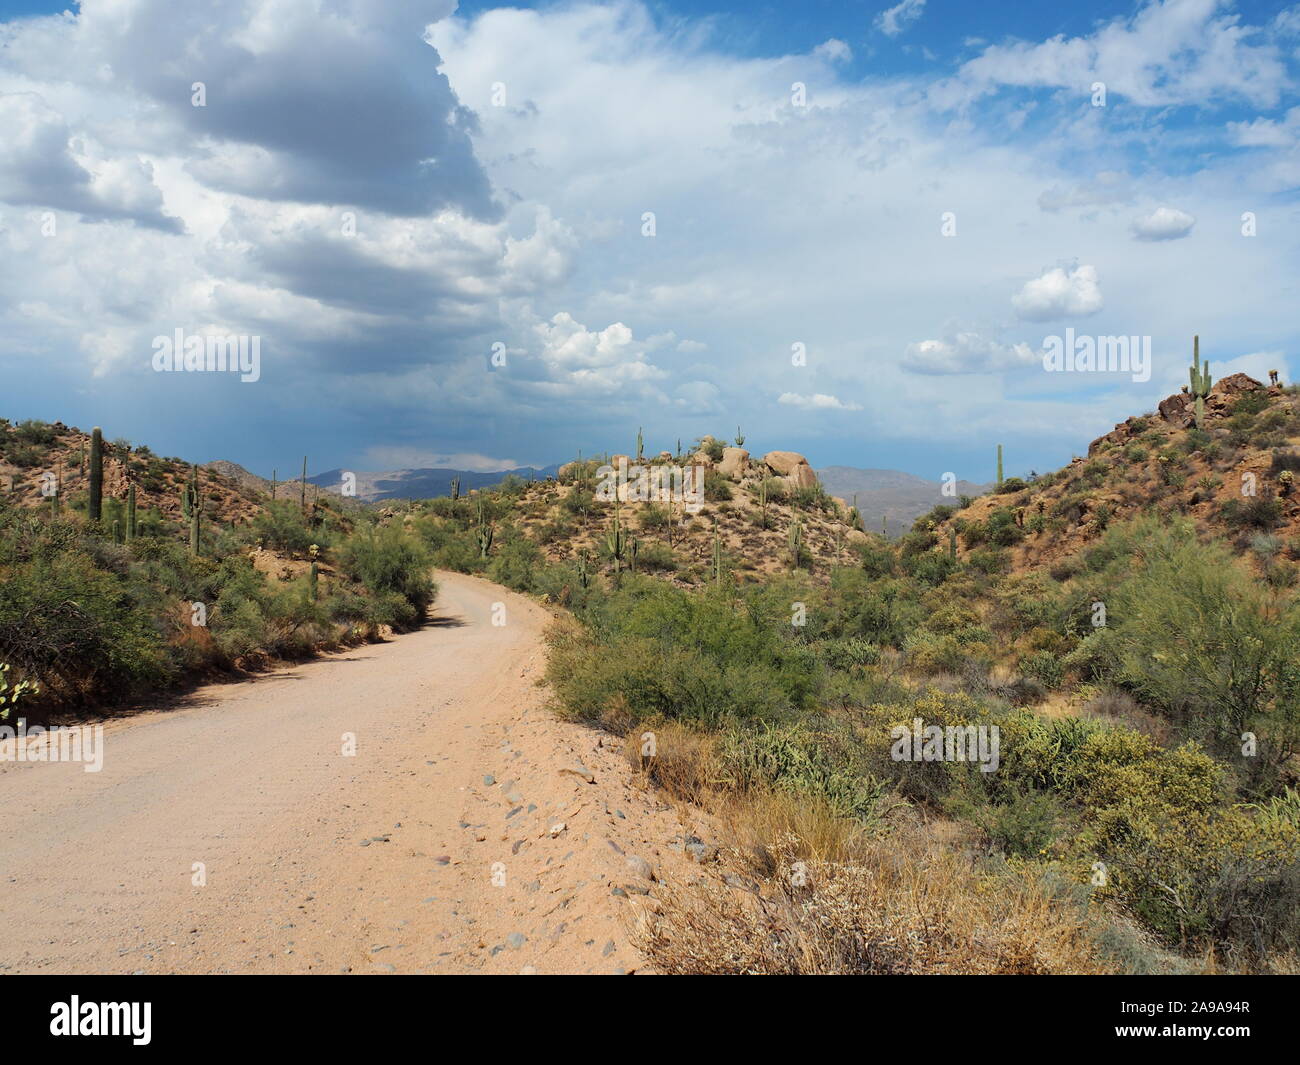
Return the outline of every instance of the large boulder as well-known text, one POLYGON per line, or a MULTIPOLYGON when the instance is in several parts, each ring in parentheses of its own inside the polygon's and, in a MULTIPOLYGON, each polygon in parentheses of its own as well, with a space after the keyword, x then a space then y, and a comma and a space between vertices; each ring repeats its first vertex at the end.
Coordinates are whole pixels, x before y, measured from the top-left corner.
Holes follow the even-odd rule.
POLYGON ((743 448, 727 446, 723 450, 723 457, 718 466, 718 472, 729 479, 738 482, 742 479, 748 470, 749 458, 749 452, 743 448))
POLYGON ((1262 390, 1266 387, 1257 380, 1244 373, 1234 373, 1215 382, 1211 387, 1210 394, 1237 395, 1247 392, 1262 390))
POLYGON ((1206 401, 1207 412, 1217 416, 1226 416, 1232 407, 1241 396, 1251 392, 1267 390, 1262 383, 1244 373, 1235 373, 1216 381, 1212 386, 1206 401))
POLYGON ((817 477, 807 462, 802 462, 791 467, 789 471, 781 479, 790 490, 816 487, 818 483, 817 477))
POLYGON ((807 461, 801 454, 788 451, 771 451, 764 456, 763 461, 774 474, 780 476, 787 476, 793 468, 801 464, 807 466, 807 461))
POLYGON ((1158 411, 1161 418, 1176 428, 1186 428, 1191 425, 1194 417, 1194 410, 1191 396, 1186 392, 1181 392, 1170 396, 1158 403, 1158 411))

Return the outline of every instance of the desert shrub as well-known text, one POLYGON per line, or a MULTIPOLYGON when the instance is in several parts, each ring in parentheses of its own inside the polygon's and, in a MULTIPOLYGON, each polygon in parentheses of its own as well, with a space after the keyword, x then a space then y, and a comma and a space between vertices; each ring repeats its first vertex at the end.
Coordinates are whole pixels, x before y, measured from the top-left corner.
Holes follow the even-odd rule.
POLYGON ((0 649, 0 657, 56 696, 80 700, 110 689, 124 694, 167 679, 173 670, 147 608, 154 595, 145 585, 130 580, 129 557, 119 551, 107 551, 98 559, 84 549, 80 531, 69 522, 38 523, 15 508, 0 506, 0 649))
POLYGON ((1300 698, 1292 649, 1300 633, 1300 612, 1293 601, 1278 601, 1275 595, 1261 588, 1220 544, 1203 545, 1178 527, 1151 536, 1137 551, 1139 570, 1112 594, 1109 621, 1114 635, 1107 645, 1114 656, 1116 676, 1148 702, 1175 716, 1199 735, 1237 737, 1249 730, 1269 737, 1264 760, 1277 765, 1295 749, 1300 718, 1300 698))
POLYGON ((1277 450, 1272 453, 1270 468, 1270 473, 1275 475, 1284 471, 1300 472, 1300 454, 1292 450, 1277 450))
POLYGON ((956 514, 958 508, 953 505, 940 504, 936 506, 926 513, 915 519, 913 523, 913 530, 930 530, 948 520, 956 514))
POLYGON ((792 875, 793 862, 786 854, 768 883, 770 902, 760 907, 745 893, 707 883, 666 890, 664 913, 644 926, 642 946, 664 972, 686 974, 787 974, 1092 973, 1110 970, 1093 956, 1093 922, 1086 908, 1028 877, 993 873, 946 848, 928 844, 910 850, 882 841, 849 864, 801 860, 801 876, 792 875))
POLYGON ((1006 494, 1023 491, 1027 486, 1026 482, 1020 477, 1010 477, 1005 479, 1002 483, 996 490, 997 494, 1006 494))
POLYGON ((43 421, 32 419, 27 419, 15 425, 13 435, 23 444, 45 447, 54 443, 58 437, 52 425, 43 421))
POLYGON ((728 501, 733 498, 733 491, 731 482, 724 476, 711 469, 706 469, 704 481, 704 497, 707 502, 719 502, 728 501))
POLYGON ((666 544, 655 542, 639 545, 636 561, 637 568, 646 572, 674 572, 677 568, 677 561, 674 551, 666 544))
POLYGON ((1223 503, 1220 508, 1220 518, 1231 530, 1242 531, 1254 529, 1267 531, 1276 528, 1284 522, 1283 502, 1275 498, 1253 497, 1243 500, 1234 498, 1223 503))
POLYGON ((423 543, 397 526, 361 528, 344 545, 340 553, 340 567, 350 576, 360 581, 376 597, 385 597, 397 603, 397 623, 407 625, 419 622, 436 594, 436 586, 430 574, 432 559, 423 543))
POLYGON ((895 560, 894 553, 873 539, 856 545, 855 550, 858 556, 862 569, 869 577, 878 578, 890 576, 894 572, 895 560))
POLYGON ((847 670, 852 668, 876 665, 880 660, 880 646, 860 638, 850 637, 842 639, 825 641, 818 648, 820 654, 830 668, 838 670, 847 670))
POLYGON ((639 510, 639 524, 641 528, 650 531, 661 530, 671 525, 671 515, 668 509, 657 503, 648 503, 639 510))
POLYGON ((616 727, 653 718, 712 725, 748 718, 771 718, 791 708, 806 705, 819 687, 821 670, 814 654, 786 634, 772 604, 752 598, 738 603, 727 588, 689 593, 648 577, 629 576, 620 588, 586 613, 592 633, 576 632, 563 625, 552 628, 548 676, 567 715, 616 727))
POLYGON ((780 724, 764 723, 748 727, 732 726, 723 734, 719 757, 720 771, 740 789, 777 789, 822 801, 836 816, 866 821, 878 820, 884 786, 863 767, 852 737, 827 729, 817 729, 806 721, 780 724))
POLYGON ((536 571, 542 561, 542 554, 535 544, 524 536, 518 534, 503 538, 487 566, 487 576, 495 582, 516 590, 526 592, 535 590, 536 571))
POLYGON ((1049 690, 1059 688, 1063 680, 1065 668, 1061 656, 1048 651, 1038 651, 1022 660, 1019 667, 1022 672, 1038 680, 1049 690))
POLYGON ((313 543, 324 546, 320 541, 321 531, 311 527, 298 504, 286 501, 271 501, 255 516, 251 527, 252 535, 262 541, 267 548, 297 555, 305 555, 313 543))

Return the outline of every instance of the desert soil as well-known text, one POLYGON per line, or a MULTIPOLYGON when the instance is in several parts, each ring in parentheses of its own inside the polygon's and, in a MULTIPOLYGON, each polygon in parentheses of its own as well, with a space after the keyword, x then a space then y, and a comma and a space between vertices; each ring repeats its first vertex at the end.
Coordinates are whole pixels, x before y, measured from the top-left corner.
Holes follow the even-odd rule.
POLYGON ((686 859, 671 844, 691 827, 640 785, 616 740, 557 719, 547 710, 541 635, 551 616, 541 606, 486 581, 443 572, 433 623, 419 631, 276 671, 250 681, 206 686, 167 710, 149 710, 105 724, 103 769, 89 774, 80 764, 0 762, 0 806, 7 822, 0 853, 5 933, 0 942, 0 971, 78 973, 633 973, 646 969, 629 936, 639 908, 657 905, 637 871, 690 873, 686 859), (505 625, 493 625, 494 604, 503 604, 505 625))

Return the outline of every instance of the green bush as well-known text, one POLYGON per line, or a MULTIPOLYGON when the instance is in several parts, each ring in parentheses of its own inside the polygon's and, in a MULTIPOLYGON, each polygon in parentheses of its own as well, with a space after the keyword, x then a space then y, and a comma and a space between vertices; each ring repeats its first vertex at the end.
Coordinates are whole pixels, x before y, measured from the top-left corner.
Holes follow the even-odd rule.
POLYGON ((429 605, 436 595, 436 585, 430 574, 432 563, 428 550, 420 540, 396 526, 359 529, 343 547, 340 556, 340 563, 345 573, 361 581, 370 592, 379 597, 388 596, 405 603, 405 609, 398 608, 398 623, 404 625, 415 624, 422 620, 429 605))

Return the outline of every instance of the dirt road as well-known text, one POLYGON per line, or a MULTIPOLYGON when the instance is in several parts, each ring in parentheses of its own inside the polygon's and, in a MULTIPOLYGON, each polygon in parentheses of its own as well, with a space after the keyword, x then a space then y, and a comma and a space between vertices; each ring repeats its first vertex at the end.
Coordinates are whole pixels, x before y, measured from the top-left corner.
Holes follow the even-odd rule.
POLYGON ((553 719, 537 682, 545 665, 540 637, 549 616, 542 608, 499 587, 464 575, 442 573, 434 624, 420 631, 241 682, 204 687, 178 706, 105 725, 103 770, 89 774, 78 763, 0 763, 0 805, 6 827, 0 845, 0 888, 5 929, 0 941, 0 972, 631 972, 644 965, 627 937, 629 912, 648 900, 625 890, 630 856, 658 864, 682 861, 667 845, 683 829, 675 814, 634 785, 627 761, 597 733, 553 719))

